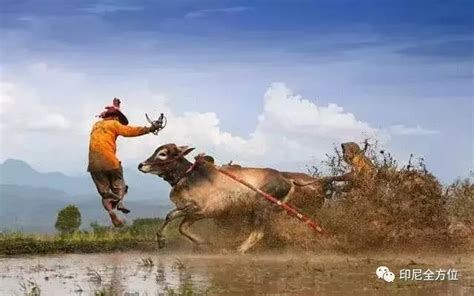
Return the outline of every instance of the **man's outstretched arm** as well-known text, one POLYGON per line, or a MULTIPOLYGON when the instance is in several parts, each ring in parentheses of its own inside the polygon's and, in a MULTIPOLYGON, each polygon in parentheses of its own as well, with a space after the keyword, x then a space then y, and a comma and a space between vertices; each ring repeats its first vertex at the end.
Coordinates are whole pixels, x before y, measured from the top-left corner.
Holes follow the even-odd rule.
POLYGON ((117 134, 126 137, 135 137, 143 135, 153 131, 153 127, 143 127, 129 126, 123 125, 117 122, 116 126, 116 130, 117 134))

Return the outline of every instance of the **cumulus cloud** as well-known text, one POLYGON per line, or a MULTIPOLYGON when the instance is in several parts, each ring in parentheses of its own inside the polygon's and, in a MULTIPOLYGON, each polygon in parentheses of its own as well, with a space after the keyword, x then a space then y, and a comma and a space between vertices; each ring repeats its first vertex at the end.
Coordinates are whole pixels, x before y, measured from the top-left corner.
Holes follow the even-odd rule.
POLYGON ((389 132, 394 135, 409 136, 410 136, 431 135, 440 133, 439 132, 439 131, 427 129, 424 128, 419 125, 413 127, 407 126, 400 124, 397 125, 394 125, 389 127, 389 132))
POLYGON ((152 137, 138 143, 127 143, 121 151, 122 156, 131 157, 147 150, 151 153, 158 145, 168 142, 191 145, 197 148, 197 152, 204 152, 214 155, 221 163, 231 160, 250 165, 261 165, 303 163, 309 163, 313 159, 322 159, 327 152, 331 150, 333 144, 345 141, 362 141, 366 138, 378 137, 382 133, 365 122, 359 120, 352 114, 335 104, 320 106, 313 102, 293 93, 284 83, 274 83, 267 90, 263 98, 263 108, 254 131, 245 137, 240 137, 221 129, 219 117, 213 112, 204 113, 190 112, 178 115, 169 108, 166 101, 161 102, 160 109, 165 110, 169 120, 169 124, 156 139, 152 137))
POLYGON ((319 106, 310 100, 304 99, 299 95, 295 95, 284 83, 273 83, 266 92, 264 98, 264 111, 260 117, 259 129, 264 129, 281 130, 285 132, 310 135, 329 139, 342 140, 360 134, 374 135, 376 130, 367 123, 356 119, 352 113, 345 112, 343 108, 335 104, 330 104, 326 106, 319 106))
MULTIPOLYGON (((152 92, 148 89, 135 86, 122 88, 121 93, 124 98, 122 106, 132 125, 145 125, 144 111, 156 116, 160 112, 164 112, 168 118, 168 125, 157 137, 150 135, 134 139, 118 139, 118 154, 126 166, 133 165, 149 156, 158 146, 169 142, 196 147, 196 153, 205 152, 214 156, 220 163, 232 160, 245 165, 262 166, 273 166, 286 169, 303 169, 303 165, 324 157, 334 144, 346 141, 362 142, 366 137, 388 140, 389 134, 372 126, 336 104, 323 105, 294 93, 283 83, 272 83, 262 96, 263 106, 254 129, 246 134, 236 136, 235 131, 222 128, 221 118, 214 112, 181 112, 175 109, 170 100, 178 100, 169 96, 152 92), (143 109, 153 105, 154 110, 143 109)), ((99 88, 79 74, 41 64, 30 68, 22 73, 21 83, 1 83, 0 97, 2 117, 1 126, 2 137, 9 134, 8 141, 2 141, 1 159, 12 157, 23 159, 47 170, 79 171, 86 168, 90 128, 105 105, 110 103, 105 98, 116 91, 116 87, 103 85, 99 88), (69 94, 65 100, 63 94, 69 94)))
POLYGON ((330 104, 326 106, 321 106, 292 92, 284 83, 273 83, 266 91, 264 97, 264 108, 253 136, 254 141, 264 145, 265 149, 266 160, 270 162, 307 162, 312 158, 322 158, 331 148, 332 144, 348 141, 361 141, 366 138, 373 138, 379 136, 384 137, 381 132, 371 126, 367 123, 357 119, 352 113, 344 111, 342 107, 335 104, 330 104))
MULTIPOLYGON (((248 138, 244 138, 234 135, 230 132, 222 130, 220 120, 215 112, 185 112, 180 114, 170 108, 168 99, 159 96, 159 99, 152 99, 149 104, 155 106, 157 110, 166 114, 168 121, 167 127, 156 137, 152 136, 148 136, 138 141, 130 141, 124 140, 122 145, 120 145, 120 155, 127 159, 135 159, 139 156, 143 158, 154 151, 160 145, 166 143, 175 143, 181 145, 190 145, 197 148, 200 152, 205 152, 214 155, 221 160, 228 159, 240 154, 242 157, 253 158, 264 153, 260 147, 264 145, 257 145, 251 136, 248 138)), ((131 106, 126 110, 127 114, 134 122, 138 122, 143 116, 144 110, 131 106)))

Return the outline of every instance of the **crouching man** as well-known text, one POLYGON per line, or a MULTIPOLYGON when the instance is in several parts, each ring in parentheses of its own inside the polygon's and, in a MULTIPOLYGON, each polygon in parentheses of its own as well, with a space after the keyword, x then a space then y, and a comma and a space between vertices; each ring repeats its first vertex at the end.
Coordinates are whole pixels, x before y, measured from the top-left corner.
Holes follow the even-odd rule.
POLYGON ((353 142, 341 143, 343 159, 350 167, 350 172, 349 172, 340 176, 329 177, 334 181, 344 181, 349 182, 349 187, 356 186, 360 186, 367 185, 367 182, 372 182, 374 177, 376 174, 376 170, 373 164, 365 155, 363 150, 359 146, 359 145, 353 142))
POLYGON ((109 214, 112 222, 114 226, 118 227, 123 225, 123 221, 118 217, 114 210, 116 209, 126 214, 130 212, 123 204, 123 200, 128 188, 125 183, 121 163, 116 156, 116 140, 118 136, 129 137, 137 137, 158 130, 159 127, 152 125, 149 127, 140 127, 128 126, 128 120, 124 114, 120 111, 120 99, 114 98, 112 106, 107 106, 103 112, 99 116, 101 119, 93 125, 90 135, 89 158, 88 171, 89 171, 98 191, 102 198, 102 203, 105 209, 109 214))

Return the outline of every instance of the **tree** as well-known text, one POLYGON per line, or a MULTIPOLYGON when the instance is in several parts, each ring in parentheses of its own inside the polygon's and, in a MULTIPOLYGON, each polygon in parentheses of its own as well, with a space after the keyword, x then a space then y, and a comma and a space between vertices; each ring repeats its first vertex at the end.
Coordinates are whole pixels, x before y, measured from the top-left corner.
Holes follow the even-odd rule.
POLYGON ((81 215, 79 209, 74 205, 69 205, 62 209, 58 212, 57 219, 55 224, 55 228, 62 234, 68 233, 72 233, 78 230, 81 224, 81 215))

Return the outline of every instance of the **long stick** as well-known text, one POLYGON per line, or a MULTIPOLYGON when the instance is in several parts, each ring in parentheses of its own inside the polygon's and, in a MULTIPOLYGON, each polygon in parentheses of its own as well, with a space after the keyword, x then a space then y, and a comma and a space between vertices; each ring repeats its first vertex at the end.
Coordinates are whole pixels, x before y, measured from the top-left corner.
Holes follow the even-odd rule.
POLYGON ((220 172, 242 184, 251 189, 255 191, 271 202, 277 205, 287 211, 291 215, 295 217, 302 222, 306 224, 311 228, 317 231, 322 234, 326 234, 325 233, 322 228, 315 222, 309 218, 305 216, 299 212, 294 208, 287 204, 282 202, 271 195, 263 191, 251 184, 239 177, 219 167, 215 166, 216 169, 220 172))

